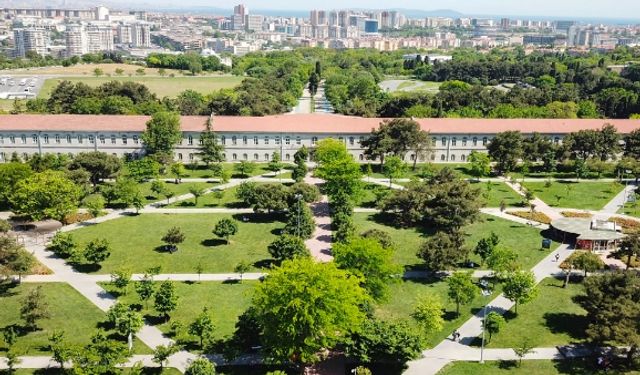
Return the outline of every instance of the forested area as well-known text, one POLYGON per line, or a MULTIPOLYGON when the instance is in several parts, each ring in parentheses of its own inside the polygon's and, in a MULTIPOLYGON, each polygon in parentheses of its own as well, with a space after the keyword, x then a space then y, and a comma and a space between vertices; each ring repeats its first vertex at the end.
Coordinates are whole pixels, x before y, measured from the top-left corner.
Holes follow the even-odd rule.
MULTIPOLYGON (((496 49, 488 53, 462 49, 454 51, 452 61, 431 63, 426 55, 405 61, 403 55, 417 52, 410 50, 383 52, 365 49, 335 50, 305 48, 284 52, 258 52, 235 58, 231 73, 245 77, 241 85, 233 89, 224 89, 204 95, 187 89, 175 99, 146 97, 141 102, 127 93, 99 90, 63 82, 53 91, 52 98, 68 98, 70 102, 45 105, 42 99, 29 101, 27 107, 29 112, 125 114, 149 114, 161 110, 177 111, 184 115, 205 115, 214 112, 221 115, 240 116, 262 116, 288 112, 296 104, 307 82, 315 90, 320 81, 325 81, 325 93, 336 112, 348 115, 372 117, 420 117, 507 118, 629 118, 640 113, 640 64, 631 64, 619 74, 606 68, 612 64, 622 64, 640 58, 639 49, 620 48, 605 54, 594 53, 580 54, 532 52, 526 55, 522 49, 508 50, 496 49), (386 92, 378 85, 387 77, 411 78, 440 83, 438 91, 386 92)), ((202 71, 225 70, 214 56, 205 58, 194 54, 177 56, 157 54, 149 56, 146 63, 152 67, 188 70, 195 74, 202 71)), ((104 85, 107 89, 118 85, 112 82, 104 85)), ((138 92, 149 92, 145 88, 137 87, 138 92)))

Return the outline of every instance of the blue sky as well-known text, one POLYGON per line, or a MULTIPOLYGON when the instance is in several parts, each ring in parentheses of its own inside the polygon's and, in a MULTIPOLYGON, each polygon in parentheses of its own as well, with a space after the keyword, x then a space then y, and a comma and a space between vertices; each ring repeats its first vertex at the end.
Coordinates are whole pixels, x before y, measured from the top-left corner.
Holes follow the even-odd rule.
MULTIPOLYGON (((443 9, 450 9, 469 14, 539 15, 554 16, 640 18, 640 0, 538 0, 534 1, 528 0, 399 0, 392 1, 388 0, 334 0, 312 1, 286 0, 243 0, 248 7, 263 9, 282 9, 301 10, 310 9, 315 7, 327 9, 332 8, 406 8, 426 10, 443 9)), ((231 0, 183 0, 179 3, 184 6, 199 5, 228 8, 237 1, 231 0)))

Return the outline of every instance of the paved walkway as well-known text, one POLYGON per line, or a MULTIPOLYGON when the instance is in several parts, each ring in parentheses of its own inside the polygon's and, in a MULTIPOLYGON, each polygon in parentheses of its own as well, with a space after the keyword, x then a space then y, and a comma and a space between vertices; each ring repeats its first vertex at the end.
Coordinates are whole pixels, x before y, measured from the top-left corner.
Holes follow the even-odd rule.
MULTIPOLYGON (((316 228, 311 238, 305 241, 306 246, 310 251, 312 256, 317 260, 321 262, 329 262, 333 260, 333 257, 331 251, 332 237, 330 211, 328 199, 327 195, 323 195, 319 201, 310 205, 313 213, 316 226, 316 228)), ((304 182, 311 185, 319 185, 324 181, 308 174, 305 178, 304 182)))

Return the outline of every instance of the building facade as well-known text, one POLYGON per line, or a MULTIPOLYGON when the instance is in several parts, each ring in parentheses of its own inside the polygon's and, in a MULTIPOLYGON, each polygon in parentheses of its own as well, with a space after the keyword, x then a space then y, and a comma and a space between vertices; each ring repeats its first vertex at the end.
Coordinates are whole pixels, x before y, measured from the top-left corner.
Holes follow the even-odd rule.
MULTIPOLYGON (((48 153, 73 155, 81 152, 100 151, 122 157, 138 158, 144 155, 144 146, 141 139, 149 116, 71 115, 2 115, 0 119, 0 162, 9 161, 13 152, 22 158, 48 153)), ((274 151, 279 152, 283 161, 293 161, 293 154, 303 146, 313 149, 321 139, 334 138, 344 142, 350 154, 359 162, 369 162, 360 143, 369 136, 372 129, 377 128, 384 119, 351 117, 336 115, 311 114, 307 115, 283 115, 263 117, 213 117, 213 128, 225 149, 225 159, 230 162, 248 161, 268 162, 274 151)), ((607 122, 616 127, 621 134, 627 134, 640 127, 640 120, 612 120, 486 119, 417 119, 422 129, 430 133, 433 150, 429 155, 417 155, 410 151, 404 156, 404 161, 411 162, 417 158, 419 162, 464 163, 472 151, 486 152, 486 148, 496 134, 509 130, 518 130, 526 136, 537 132, 548 137, 555 143, 561 143, 566 134, 585 129, 599 129, 607 122)), ((174 159, 187 163, 197 162, 201 134, 208 118, 196 116, 183 116, 180 121, 184 139, 175 148, 174 159)))
POLYGON ((42 56, 47 55, 47 49, 48 31, 43 28, 21 28, 13 30, 14 34, 14 53, 15 57, 24 58, 28 52, 34 52, 42 56))

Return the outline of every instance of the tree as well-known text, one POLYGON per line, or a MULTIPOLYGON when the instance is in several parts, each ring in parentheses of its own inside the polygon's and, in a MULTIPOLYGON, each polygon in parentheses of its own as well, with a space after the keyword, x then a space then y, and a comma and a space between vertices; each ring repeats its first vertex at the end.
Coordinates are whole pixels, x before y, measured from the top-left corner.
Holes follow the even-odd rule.
POLYGON ((463 236, 460 232, 451 234, 443 232, 438 232, 422 244, 417 255, 425 262, 425 266, 432 272, 437 272, 455 268, 459 262, 463 261, 466 256, 467 251, 463 248, 463 236))
POLYGON ((216 224, 214 228, 213 233, 220 238, 223 238, 228 245, 229 241, 229 237, 235 235, 238 231, 238 226, 235 220, 226 218, 219 220, 216 224))
POLYGON ((301 182, 307 174, 307 169, 306 162, 309 157, 309 153, 306 147, 303 145, 294 155, 294 159, 295 165, 294 169, 292 173, 292 178, 297 182, 301 182))
POLYGON ((103 70, 99 68, 95 68, 93 71, 93 72, 96 77, 100 77, 100 76, 104 75, 104 71, 103 70))
POLYGON ((116 287, 121 294, 127 294, 127 289, 131 281, 132 273, 128 270, 123 269, 113 272, 111 275, 112 284, 116 287))
POLYGON ((42 319, 48 319, 50 316, 49 308, 44 296, 42 293, 42 286, 37 286, 29 291, 28 293, 22 301, 20 311, 20 317, 25 323, 26 328, 33 331, 37 329, 37 322, 42 319))
POLYGON ((563 265, 567 265, 574 268, 579 269, 584 271, 584 276, 587 277, 588 272, 594 272, 601 269, 605 267, 604 263, 597 254, 585 251, 575 251, 570 257, 566 259, 563 265))
POLYGON ((102 152, 85 152, 77 154, 69 166, 69 170, 79 169, 83 169, 90 173, 90 181, 95 187, 101 180, 112 177, 121 170, 122 164, 119 158, 115 156, 102 152))
POLYGON ((178 352, 180 348, 172 343, 166 346, 162 345, 157 346, 154 351, 152 361, 159 364, 162 372, 165 365, 167 364, 169 357, 178 352))
POLYGON ((210 116, 205 125, 205 131, 200 134, 200 143, 198 155, 200 159, 208 166, 212 163, 220 163, 224 161, 224 146, 220 143, 218 141, 216 133, 212 130, 213 122, 213 116, 210 116))
POLYGON ((389 180, 390 189, 394 179, 402 177, 406 170, 406 164, 399 157, 391 156, 386 158, 383 168, 384 174, 389 180))
POLYGON ((490 163, 490 159, 488 155, 482 152, 472 151, 467 160, 470 164, 470 174, 479 179, 480 178, 489 175, 491 168, 490 163))
POLYGON ((170 319, 169 313, 172 312, 177 306, 178 300, 178 296, 175 291, 175 286, 171 281, 167 280, 168 281, 163 281, 155 294, 155 298, 154 305, 156 311, 164 316, 166 322, 170 319))
POLYGON ((175 177, 175 183, 177 184, 181 183, 182 179, 182 177, 186 175, 186 170, 183 164, 181 163, 173 163, 171 166, 171 172, 175 177))
POLYGON ((152 155, 158 155, 163 156, 172 155, 174 147, 182 140, 182 133, 180 129, 180 119, 177 113, 171 112, 155 112, 146 125, 146 130, 143 132, 142 137, 147 154, 152 155))
POLYGON ((252 266, 250 262, 244 261, 240 261, 234 268, 234 272, 240 275, 240 283, 242 283, 243 279, 243 275, 251 270, 252 266))
POLYGON ((586 319, 589 323, 586 332, 589 340, 600 346, 607 346, 628 347, 627 358, 631 364, 640 346, 640 327, 637 323, 640 319, 640 276, 632 272, 615 272, 613 273, 606 273, 598 277, 587 278, 584 283, 584 294, 576 297, 576 302, 587 311, 586 319))
POLYGON ((98 217, 102 214, 105 207, 105 199, 100 195, 96 195, 85 199, 84 203, 88 211, 94 218, 98 217))
POLYGON ((394 246, 393 240, 390 234, 384 231, 379 229, 373 228, 361 233, 361 237, 369 239, 372 239, 376 241, 385 248, 391 249, 395 249, 395 244, 394 246))
POLYGON ((219 164, 213 164, 209 166, 210 170, 212 171, 212 175, 220 180, 221 183, 225 183, 228 182, 231 177, 231 172, 226 169, 225 169, 223 165, 218 163, 219 164))
POLYGON ((194 205, 197 206, 199 198, 205 193, 205 189, 204 188, 200 188, 196 186, 193 186, 189 188, 189 193, 193 195, 194 197, 194 205))
POLYGON ((274 211, 283 211, 289 208, 290 193, 286 186, 277 183, 275 184, 260 184, 254 187, 253 194, 249 191, 248 197, 250 197, 249 201, 244 201, 247 205, 252 206, 255 212, 265 212, 270 213, 274 211))
MULTIPOLYGON (((140 330, 144 325, 144 321, 142 314, 132 309, 131 306, 126 306, 122 305, 123 309, 118 309, 114 312, 113 323, 117 332, 121 335, 127 337, 128 341, 128 348, 131 352, 133 345, 133 335, 140 331, 140 330)), ((121 304, 117 303, 114 307, 121 304)))
POLYGON ((287 214, 287 222, 282 232, 285 234, 289 234, 305 239, 311 238, 316 228, 316 224, 312 213, 310 209, 307 205, 302 196, 299 198, 290 207, 287 214))
POLYGON ((208 339, 213 335, 215 328, 211 316, 208 311, 208 310, 205 306, 202 311, 189 326, 188 330, 189 334, 199 337, 199 344, 202 349, 204 339, 208 339))
POLYGON ((0 203, 8 205, 10 197, 15 190, 18 183, 27 178, 33 174, 32 168, 27 164, 15 162, 6 163, 0 164, 0 203))
POLYGON ((516 131, 505 131, 507 132, 498 133, 491 141, 487 147, 489 156, 493 160, 497 163, 496 168, 502 173, 507 173, 513 171, 517 164, 518 160, 522 157, 523 153, 522 136, 520 132, 516 131))
POLYGON ((537 295, 538 291, 536 287, 536 282, 534 274, 529 271, 516 271, 507 275, 503 285, 503 293, 505 297, 515 303, 515 314, 518 314, 518 307, 520 304, 524 304, 534 299, 537 295))
POLYGON ((22 276, 30 272, 33 267, 37 262, 33 255, 28 252, 24 247, 21 247, 12 255, 9 263, 7 267, 11 272, 18 275, 18 283, 21 283, 22 279, 22 276))
MULTIPOLYGON (((126 163, 126 176, 138 182, 142 182, 149 179, 155 178, 159 175, 161 166, 159 162, 150 157, 144 157, 141 159, 133 160, 126 163)), ((160 182, 162 181, 156 180, 160 182)))
POLYGON ((41 220, 47 218, 52 218, 58 220, 64 220, 65 216, 77 208, 80 196, 80 190, 74 183, 64 176, 63 172, 50 171, 46 171, 41 173, 37 173, 18 182, 9 200, 13 212, 18 215, 23 215, 35 220, 41 220))
POLYGON ((635 129, 625 137, 624 156, 633 158, 637 160, 640 159, 640 129, 635 129))
POLYGON ((443 329, 444 325, 443 311, 444 311, 441 301, 435 296, 427 294, 418 299, 413 311, 412 316, 426 332, 437 332, 443 329))
POLYGON ((111 255, 111 251, 109 242, 105 239, 96 239, 91 241, 87 244, 83 253, 84 259, 94 265, 98 265, 105 260, 111 255))
POLYGON ((491 311, 485 316, 484 321, 484 328, 489 335, 489 341, 491 341, 493 335, 498 334, 506 322, 503 316, 495 311, 491 311))
POLYGON ((74 372, 78 372, 96 374, 106 374, 116 372, 116 366, 125 363, 129 353, 125 344, 115 340, 108 339, 103 331, 99 331, 92 336, 89 344, 79 350, 74 351, 72 358, 74 372))
POLYGON ((487 261, 487 260, 491 255, 496 246, 499 244, 500 240, 497 235, 493 232, 491 232, 490 236, 482 239, 479 241, 474 249, 474 254, 479 255, 483 263, 487 261))
POLYGON ((279 152, 275 151, 274 151, 272 155, 271 159, 268 165, 268 169, 274 173, 274 177, 284 166, 284 165, 281 161, 281 157, 279 152))
POLYGON ((76 251, 77 245, 71 233, 65 232, 57 232, 52 239, 47 249, 62 258, 67 258, 72 256, 76 251))
POLYGON ((250 175, 254 173, 257 167, 256 163, 246 161, 242 161, 234 165, 234 167, 235 171, 239 173, 242 177, 246 178, 250 177, 250 175))
POLYGON ((632 232, 627 234, 622 240, 617 250, 610 255, 619 259, 626 257, 626 268, 629 269, 631 265, 632 257, 640 258, 640 234, 636 232, 632 232))
POLYGON ((299 257, 309 257, 310 253, 301 237, 286 234, 282 234, 268 246, 269 253, 279 264, 285 260, 290 260, 299 257))
POLYGON ((345 271, 339 269, 332 263, 318 263, 308 258, 298 258, 285 262, 270 273, 263 283, 256 286, 252 303, 256 310, 256 318, 262 329, 263 348, 266 354, 277 362, 289 361, 300 364, 315 363, 319 351, 324 348, 332 348, 360 326, 365 319, 364 313, 358 308, 368 301, 365 291, 359 285, 361 280, 345 271), (296 301, 283 305, 282 301, 296 301))
POLYGON ((145 308, 148 307, 148 300, 154 295, 155 291, 155 286, 153 278, 149 273, 145 273, 139 282, 134 284, 135 290, 139 297, 145 304, 145 308))
POLYGON ((22 362, 18 355, 15 351, 10 350, 7 354, 6 358, 6 362, 8 369, 9 374, 13 374, 14 371, 16 366, 22 362))
POLYGON ((529 342, 528 338, 524 338, 519 346, 513 349, 514 352, 519 359, 518 366, 519 367, 521 366, 522 360, 525 356, 531 353, 535 352, 533 347, 529 342))
POLYGON ((403 364, 413 359, 419 358, 425 346, 423 335, 414 328, 405 322, 389 322, 373 318, 366 320, 362 326, 355 332, 345 344, 345 352, 349 358, 355 358, 357 361, 367 363, 396 363, 403 364))
POLYGON ((65 332, 62 330, 54 330, 48 337, 50 351, 51 351, 53 360, 58 363, 60 368, 64 370, 64 364, 71 358, 72 352, 71 348, 64 342, 65 336, 65 332))
POLYGON ((166 190, 167 190, 166 185, 163 181, 157 179, 153 181, 152 181, 150 190, 158 197, 165 194, 166 190))
POLYGON ((184 240, 187 238, 181 228, 176 226, 169 229, 165 235, 160 239, 166 244, 166 248, 172 253, 178 250, 178 245, 184 242, 184 240))
POLYGON ((191 361, 189 365, 185 371, 185 375, 215 375, 216 373, 214 364, 206 358, 202 357, 199 357, 191 361))
POLYGON ((402 274, 402 267, 394 263, 393 258, 393 250, 382 246, 379 242, 374 239, 358 238, 352 238, 349 242, 337 244, 333 246, 333 250, 334 260, 338 268, 346 270, 359 277, 363 280, 362 285, 374 299, 381 300, 386 296, 388 288, 387 285, 398 277, 397 276, 402 274))
POLYGON ((456 303, 456 315, 460 316, 460 305, 468 304, 478 295, 480 290, 475 284, 472 278, 472 272, 456 272, 446 279, 448 290, 448 295, 450 299, 456 303))
POLYGON ((486 259, 486 264, 494 273, 499 279, 503 278, 507 273, 517 270, 519 266, 517 262, 518 254, 505 246, 499 245, 494 247, 490 255, 486 259))

